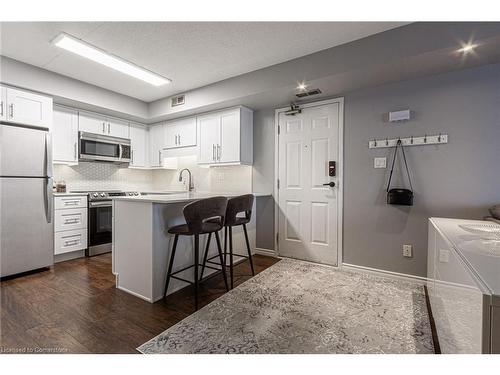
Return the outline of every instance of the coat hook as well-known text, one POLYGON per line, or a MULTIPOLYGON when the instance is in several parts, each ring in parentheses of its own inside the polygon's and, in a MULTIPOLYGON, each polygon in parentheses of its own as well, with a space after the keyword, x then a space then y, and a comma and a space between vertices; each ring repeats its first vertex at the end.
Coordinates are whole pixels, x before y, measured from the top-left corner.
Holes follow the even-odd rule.
POLYGON ((439 144, 441 141, 441 133, 439 133, 438 140, 439 144))
POLYGON ((386 146, 388 146, 388 139, 386 137, 386 146))
POLYGON ((413 136, 411 136, 410 143, 413 144, 413 136))
POLYGON ((377 147, 377 143, 376 139, 373 140, 374 144, 374 147, 377 147))
POLYGON ((425 133, 424 138, 424 143, 427 143, 427 136, 425 133))

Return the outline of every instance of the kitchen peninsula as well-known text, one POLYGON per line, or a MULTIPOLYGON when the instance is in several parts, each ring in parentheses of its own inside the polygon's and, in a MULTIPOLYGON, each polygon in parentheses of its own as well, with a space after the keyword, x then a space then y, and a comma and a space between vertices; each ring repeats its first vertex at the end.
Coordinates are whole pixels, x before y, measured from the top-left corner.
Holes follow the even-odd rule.
MULTIPOLYGON (((163 296, 166 273, 174 236, 167 233, 169 227, 184 223, 183 207, 190 202, 201 199, 217 196, 225 196, 229 198, 241 194, 229 193, 214 193, 187 192, 171 194, 154 194, 135 197, 118 197, 113 200, 113 272, 116 276, 116 286, 120 289, 152 303, 160 300, 163 296)), ((180 269, 193 264, 194 250, 193 238, 181 236, 179 240, 173 270, 180 269)), ((246 249, 243 231, 235 230, 233 235, 234 247, 234 254, 246 254, 246 249)), ((255 246, 255 201, 251 223, 247 225, 250 247, 253 253, 255 246)), ((172 280, 169 287, 168 295, 188 285, 180 280, 172 280)), ((203 255, 206 243, 206 236, 200 236, 200 257, 203 255)), ((191 281, 193 277, 193 270, 189 269, 179 275, 191 281)), ((215 240, 210 243, 209 256, 217 253, 215 240)), ((218 271, 208 270, 207 275, 218 271)), ((257 197, 265 194, 253 194, 257 197)), ((235 256, 235 262, 240 258, 235 256)))

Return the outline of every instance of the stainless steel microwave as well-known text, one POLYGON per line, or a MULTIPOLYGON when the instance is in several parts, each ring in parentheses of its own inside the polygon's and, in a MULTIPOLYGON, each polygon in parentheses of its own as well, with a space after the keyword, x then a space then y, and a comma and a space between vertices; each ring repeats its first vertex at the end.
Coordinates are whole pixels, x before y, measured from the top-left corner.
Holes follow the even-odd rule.
POLYGON ((79 132, 79 161, 96 161, 120 163, 130 163, 131 159, 131 143, 130 139, 116 137, 91 133, 85 132, 79 132))

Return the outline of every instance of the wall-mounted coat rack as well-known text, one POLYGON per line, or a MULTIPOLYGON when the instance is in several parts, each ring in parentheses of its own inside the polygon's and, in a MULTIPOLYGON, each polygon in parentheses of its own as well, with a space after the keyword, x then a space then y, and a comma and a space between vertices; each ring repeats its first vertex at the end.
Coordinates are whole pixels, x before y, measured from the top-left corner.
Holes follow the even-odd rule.
POLYGON ((448 134, 440 134, 436 135, 426 135, 418 137, 413 137, 386 139, 375 139, 368 142, 369 149, 378 148, 382 148, 395 147, 399 139, 401 139, 403 146, 414 146, 442 144, 448 143, 448 134))

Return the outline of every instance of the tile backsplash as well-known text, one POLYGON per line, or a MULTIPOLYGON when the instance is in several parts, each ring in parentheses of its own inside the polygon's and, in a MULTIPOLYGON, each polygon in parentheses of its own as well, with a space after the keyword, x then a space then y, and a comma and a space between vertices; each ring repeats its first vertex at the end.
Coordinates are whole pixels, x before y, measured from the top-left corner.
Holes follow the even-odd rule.
POLYGON ((107 163, 80 162, 77 166, 58 165, 54 165, 54 182, 65 180, 67 187, 67 191, 82 190, 110 190, 114 189, 127 190, 146 190, 151 189, 153 180, 151 171, 125 168, 115 164, 107 163))
MULTIPOLYGON (((80 162, 77 166, 54 165, 54 182, 65 180, 67 187, 67 191, 84 190, 113 190, 111 189, 139 191, 186 190, 185 181, 178 182, 180 168, 189 168, 193 175, 193 180, 196 191, 233 192, 252 192, 252 166, 232 166, 211 168, 201 167, 196 163, 196 157, 192 156, 178 157, 178 170, 145 170, 125 168, 115 164, 91 162, 80 162)), ((187 179, 187 172, 183 176, 187 179)))

